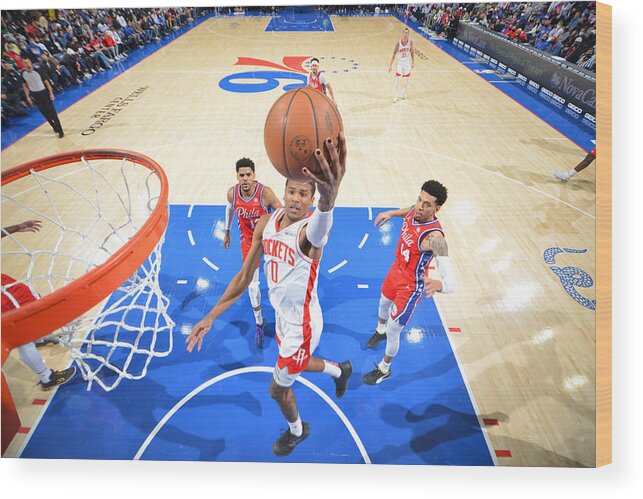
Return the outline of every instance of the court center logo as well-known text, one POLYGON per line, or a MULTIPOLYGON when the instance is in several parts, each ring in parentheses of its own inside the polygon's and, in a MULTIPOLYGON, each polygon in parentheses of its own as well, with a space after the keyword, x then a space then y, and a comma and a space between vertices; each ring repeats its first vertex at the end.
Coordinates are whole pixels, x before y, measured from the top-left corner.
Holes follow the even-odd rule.
POLYGON ((308 73, 303 66, 304 62, 313 56, 287 56, 282 59, 283 65, 262 59, 243 57, 238 57, 235 66, 257 66, 265 68, 273 68, 273 70, 251 71, 236 73, 225 77, 219 81, 219 87, 226 91, 238 93, 250 93, 270 91, 285 83, 282 90, 286 91, 305 86, 307 82, 308 73))
POLYGON ((555 247, 545 250, 543 257, 546 264, 551 265, 549 268, 559 279, 564 289, 570 296, 575 301, 584 307, 591 310, 595 310, 596 306, 596 300, 591 300, 582 295, 576 288, 591 288, 593 285, 593 279, 589 274, 581 269, 572 266, 560 267, 555 265, 556 256, 563 253, 569 253, 576 254, 588 252, 586 249, 580 250, 568 248, 562 248, 555 247))

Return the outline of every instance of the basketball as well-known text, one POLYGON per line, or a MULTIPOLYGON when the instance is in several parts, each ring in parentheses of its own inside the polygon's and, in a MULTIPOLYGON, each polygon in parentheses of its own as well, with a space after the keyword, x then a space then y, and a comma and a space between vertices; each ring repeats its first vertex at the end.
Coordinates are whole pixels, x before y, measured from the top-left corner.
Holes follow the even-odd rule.
POLYGON ((296 181, 305 181, 310 180, 301 172, 304 167, 318 177, 323 177, 323 173, 315 157, 315 150, 319 149, 324 152, 324 141, 331 136, 336 145, 339 133, 343 130, 343 123, 337 108, 331 99, 321 92, 311 88, 298 88, 282 94, 272 106, 267 116, 264 129, 264 141, 267 154, 272 164, 283 176, 296 181))

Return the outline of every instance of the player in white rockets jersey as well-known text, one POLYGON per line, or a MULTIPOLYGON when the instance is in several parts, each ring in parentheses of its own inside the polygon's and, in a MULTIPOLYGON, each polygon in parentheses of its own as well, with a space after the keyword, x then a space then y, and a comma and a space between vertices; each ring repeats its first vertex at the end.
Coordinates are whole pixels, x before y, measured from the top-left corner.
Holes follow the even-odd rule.
POLYGON ((303 170, 310 182, 287 181, 284 197, 284 207, 271 214, 264 214, 256 224, 250 249, 240 271, 236 274, 215 306, 194 328, 186 340, 189 353, 198 345, 199 350, 214 321, 241 296, 252 280, 254 270, 264 256, 265 260, 264 269, 268 284, 270 301, 275 310, 277 339, 279 353, 270 388, 270 395, 278 404, 290 428, 280 436, 273 446, 273 453, 278 456, 288 455, 310 432, 310 424, 301 421, 292 387, 301 372, 322 372, 334 378, 337 398, 344 396, 352 370, 350 360, 339 364, 313 357, 323 329, 323 318, 317 295, 317 279, 320 260, 332 224, 334 203, 346 168, 346 143, 342 132, 336 145, 329 139, 324 143, 331 165, 319 149, 314 153, 325 177, 319 178, 307 170, 303 170), (310 213, 316 189, 319 190, 320 197, 316 210, 310 213))
POLYGON ((391 72, 393 64, 397 58, 396 76, 395 89, 393 99, 393 103, 397 102, 399 94, 400 80, 402 80, 402 89, 401 98, 406 100, 408 83, 411 73, 411 69, 414 68, 414 46, 413 42, 409 37, 409 27, 404 27, 402 34, 402 39, 396 43, 389 66, 388 72, 391 72))

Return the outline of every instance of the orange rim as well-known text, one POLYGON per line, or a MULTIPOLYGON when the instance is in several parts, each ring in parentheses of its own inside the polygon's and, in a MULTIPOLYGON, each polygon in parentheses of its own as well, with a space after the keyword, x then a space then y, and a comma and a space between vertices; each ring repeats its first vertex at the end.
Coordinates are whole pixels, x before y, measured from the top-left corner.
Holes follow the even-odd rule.
POLYGON ((104 263, 74 281, 34 302, 2 314, 1 322, 2 330, 2 363, 12 349, 35 340, 63 326, 92 308, 106 298, 135 272, 149 256, 165 231, 168 220, 167 202, 168 198, 168 182, 164 171, 156 161, 142 154, 127 150, 107 149, 90 149, 63 153, 32 161, 9 169, 2 173, 2 186, 30 174, 30 170, 41 171, 61 165, 79 161, 83 157, 88 160, 109 159, 120 160, 125 159, 143 166, 156 173, 161 182, 161 192, 156 206, 149 218, 135 235, 104 263))

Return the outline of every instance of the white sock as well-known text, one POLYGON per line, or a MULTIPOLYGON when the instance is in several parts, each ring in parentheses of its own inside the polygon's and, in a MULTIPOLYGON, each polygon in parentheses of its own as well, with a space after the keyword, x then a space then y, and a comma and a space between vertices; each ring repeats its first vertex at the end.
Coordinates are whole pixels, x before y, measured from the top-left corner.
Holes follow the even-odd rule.
POLYGON ((397 99, 398 95, 398 91, 401 77, 397 76, 396 77, 395 89, 394 94, 394 99, 397 99))
POLYGON ((570 178, 574 176, 577 172, 578 173, 575 169, 570 169, 572 170, 569 170, 568 174, 570 178))
POLYGON ((299 415, 298 414, 297 419, 294 423, 288 422, 289 427, 292 434, 297 437, 301 436, 303 433, 303 426, 302 421, 299 415))
POLYGON ((255 316, 256 324, 258 325, 262 325, 263 323, 263 318, 262 314, 261 309, 257 310, 253 310, 255 316))
POLYGON ((402 78, 403 82, 402 83, 402 91, 401 93, 403 98, 407 97, 406 96, 406 92, 409 78, 407 77, 402 78))
POLYGON ((49 381, 52 371, 45 365, 41 355, 37 350, 34 343, 32 342, 18 347, 20 359, 39 377, 41 382, 45 383, 49 381))
POLYGON ((324 368, 323 373, 331 376, 334 378, 339 378, 341 375, 341 370, 338 364, 328 361, 324 360, 324 368))
POLYGON ((379 370, 384 373, 390 372, 389 371, 391 363, 386 363, 382 358, 382 360, 378 365, 379 370))
POLYGON ((379 322, 378 323, 378 327, 377 325, 376 332, 379 334, 385 334, 386 332, 386 322, 383 323, 379 322))

